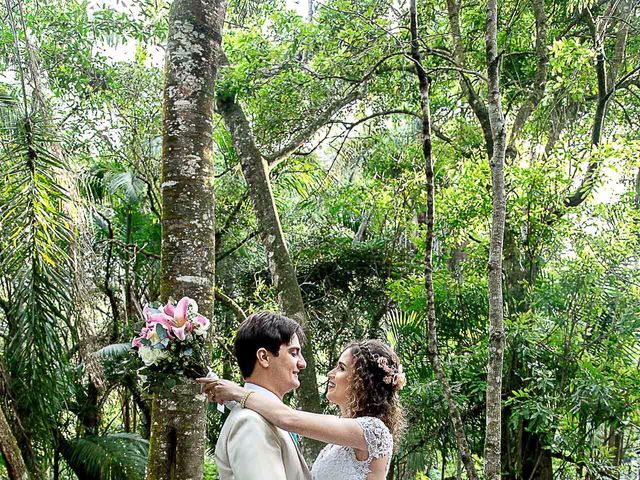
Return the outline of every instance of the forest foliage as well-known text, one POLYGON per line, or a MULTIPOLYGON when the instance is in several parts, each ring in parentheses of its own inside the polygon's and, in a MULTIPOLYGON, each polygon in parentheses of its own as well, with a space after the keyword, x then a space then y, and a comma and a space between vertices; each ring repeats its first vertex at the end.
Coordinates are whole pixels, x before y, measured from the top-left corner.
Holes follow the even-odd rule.
MULTIPOLYGON (((169 3, 163 0, 106 3, 83 0, 7 0, 0 8, 0 222, 0 407, 33 478, 143 478, 149 433, 150 401, 136 372, 139 366, 128 345, 141 323, 143 304, 168 300, 160 298, 161 190, 163 55, 169 29, 169 3)), ((508 479, 636 479, 640 463, 640 25, 637 0, 505 0, 499 3, 498 47, 500 51, 502 100, 508 127, 505 171, 507 203, 503 261, 505 344, 502 397, 502 473, 508 479)), ((375 337, 388 340, 401 356, 409 382, 402 392, 410 427, 394 458, 389 478, 465 478, 447 406, 428 360, 424 273, 426 194, 420 135, 420 93, 410 52, 408 3, 373 0, 323 0, 303 15, 283 0, 237 1, 230 3, 222 43, 226 59, 216 82, 216 97, 238 101, 249 120, 256 145, 270 168, 271 186, 314 336, 316 367, 321 389, 343 346, 353 339, 375 337)), ((476 464, 482 466, 488 342, 487 268, 492 205, 490 158, 493 146, 488 135, 484 2, 418 1, 420 51, 429 77, 435 171, 434 287, 439 350, 476 464)), ((218 114, 213 121, 216 215, 215 252, 216 298, 211 365, 220 375, 239 380, 230 346, 241 314, 279 307, 257 221, 231 134, 218 114)), ((207 444, 214 446, 222 418, 210 408, 207 444)))

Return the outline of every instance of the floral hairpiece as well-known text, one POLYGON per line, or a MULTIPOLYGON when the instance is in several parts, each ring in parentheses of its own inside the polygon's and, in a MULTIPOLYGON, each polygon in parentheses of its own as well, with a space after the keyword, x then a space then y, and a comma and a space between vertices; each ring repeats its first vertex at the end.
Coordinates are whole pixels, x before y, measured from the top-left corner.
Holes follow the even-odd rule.
POLYGON ((406 382, 406 377, 403 372, 403 368, 401 364, 398 364, 397 369, 389 365, 387 358, 383 356, 375 355, 375 359, 379 368, 386 374, 383 378, 384 383, 390 384, 398 390, 400 390, 405 386, 406 382))

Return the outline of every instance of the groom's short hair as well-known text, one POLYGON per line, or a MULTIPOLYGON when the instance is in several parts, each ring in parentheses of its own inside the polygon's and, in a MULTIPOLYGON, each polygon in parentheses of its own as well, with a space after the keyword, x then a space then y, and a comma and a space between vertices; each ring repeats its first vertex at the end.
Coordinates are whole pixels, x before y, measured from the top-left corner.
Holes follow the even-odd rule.
POLYGON ((236 335, 234 345, 234 352, 243 378, 247 378, 253 373, 257 359, 256 353, 260 348, 264 348, 277 356, 281 345, 290 343, 296 333, 301 344, 304 342, 304 334, 301 326, 295 321, 284 315, 268 311, 261 311, 248 316, 241 325, 236 335))

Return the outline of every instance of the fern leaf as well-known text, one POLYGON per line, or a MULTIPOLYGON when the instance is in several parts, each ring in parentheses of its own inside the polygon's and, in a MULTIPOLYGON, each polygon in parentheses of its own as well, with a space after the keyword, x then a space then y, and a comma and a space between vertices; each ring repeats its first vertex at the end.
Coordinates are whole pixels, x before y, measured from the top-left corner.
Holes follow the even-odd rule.
POLYGON ((92 478, 99 480, 134 480, 143 479, 145 475, 145 469, 148 451, 148 442, 136 434, 123 433, 101 436, 90 436, 73 440, 69 442, 65 458, 70 467, 77 473, 79 477, 92 478))

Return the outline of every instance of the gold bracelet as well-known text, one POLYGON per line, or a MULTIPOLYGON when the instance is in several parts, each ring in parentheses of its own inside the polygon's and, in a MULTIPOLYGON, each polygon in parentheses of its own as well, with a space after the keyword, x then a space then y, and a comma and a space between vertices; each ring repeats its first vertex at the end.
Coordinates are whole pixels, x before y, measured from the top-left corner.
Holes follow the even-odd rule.
POLYGON ((250 395, 254 393, 255 392, 251 390, 246 393, 243 396, 240 400, 239 403, 242 408, 246 408, 246 402, 250 395))

